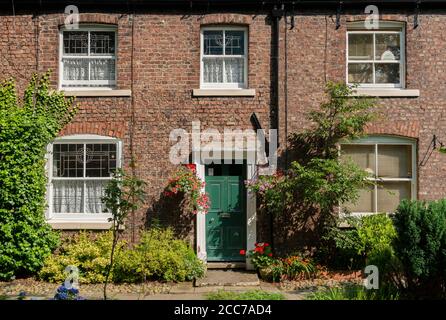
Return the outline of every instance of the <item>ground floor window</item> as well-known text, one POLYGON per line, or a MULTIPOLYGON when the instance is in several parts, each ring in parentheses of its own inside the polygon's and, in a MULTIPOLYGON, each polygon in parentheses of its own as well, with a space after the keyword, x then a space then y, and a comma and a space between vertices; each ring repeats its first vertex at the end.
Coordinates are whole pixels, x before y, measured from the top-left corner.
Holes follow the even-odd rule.
POLYGON ((56 216, 75 216, 81 217, 96 215, 105 213, 105 209, 101 200, 105 186, 111 179, 114 170, 120 167, 121 146, 119 141, 113 138, 91 136, 63 138, 57 140, 49 146, 49 210, 51 215, 56 216))
POLYGON ((416 144, 414 140, 397 137, 369 137, 350 143, 341 144, 341 159, 351 159, 363 169, 370 173, 370 179, 376 182, 374 186, 360 192, 360 196, 358 200, 355 204, 351 203, 346 206, 347 210, 354 213, 365 213, 394 212, 400 202, 404 199, 416 199, 416 144))

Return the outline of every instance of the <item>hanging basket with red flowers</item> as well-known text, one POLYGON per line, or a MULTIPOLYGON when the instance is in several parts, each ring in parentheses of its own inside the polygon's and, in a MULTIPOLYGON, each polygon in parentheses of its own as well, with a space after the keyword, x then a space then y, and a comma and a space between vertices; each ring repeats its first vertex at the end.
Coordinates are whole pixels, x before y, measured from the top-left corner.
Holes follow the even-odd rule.
POLYGON ((165 197, 172 197, 176 195, 183 195, 182 205, 186 211, 195 214, 199 212, 206 213, 208 212, 210 203, 209 196, 202 191, 205 186, 205 182, 201 181, 197 175, 195 165, 189 163, 188 165, 182 166, 177 169, 169 180, 164 192, 165 197))

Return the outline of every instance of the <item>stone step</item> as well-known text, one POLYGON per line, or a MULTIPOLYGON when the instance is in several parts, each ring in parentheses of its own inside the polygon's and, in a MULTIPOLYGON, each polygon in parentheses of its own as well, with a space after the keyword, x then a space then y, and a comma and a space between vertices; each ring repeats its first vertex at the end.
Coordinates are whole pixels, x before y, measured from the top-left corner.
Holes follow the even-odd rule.
POLYGON ((201 279, 197 279, 195 282, 195 287, 208 287, 231 286, 240 286, 242 287, 251 286, 251 287, 260 285, 260 281, 256 272, 252 271, 232 269, 226 270, 222 270, 212 269, 207 271, 206 276, 201 279))

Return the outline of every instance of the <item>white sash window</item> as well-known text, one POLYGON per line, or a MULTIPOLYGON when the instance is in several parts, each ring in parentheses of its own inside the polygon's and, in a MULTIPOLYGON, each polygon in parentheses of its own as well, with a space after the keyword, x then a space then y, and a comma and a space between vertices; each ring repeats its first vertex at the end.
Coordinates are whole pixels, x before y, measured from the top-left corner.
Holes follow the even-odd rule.
POLYGON ((61 53, 60 58, 60 78, 61 88, 65 89, 74 88, 113 88, 116 84, 116 29, 108 27, 82 27, 75 30, 61 30, 60 43, 60 49, 61 53))

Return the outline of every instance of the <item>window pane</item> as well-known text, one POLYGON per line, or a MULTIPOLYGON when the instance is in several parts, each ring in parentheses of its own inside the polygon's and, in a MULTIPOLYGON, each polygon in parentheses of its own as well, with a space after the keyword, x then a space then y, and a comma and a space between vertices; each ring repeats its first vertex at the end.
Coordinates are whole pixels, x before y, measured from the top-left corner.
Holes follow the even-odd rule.
POLYGON ((86 165, 86 177, 110 177, 116 168, 116 153, 115 148, 113 144, 87 144, 86 155, 87 162, 86 165))
POLYGON ((225 59, 225 82, 232 83, 243 83, 244 81, 244 62, 243 58, 233 58, 229 59, 225 59))
POLYGON ((400 202, 404 199, 411 199, 411 182, 382 182, 378 187, 378 212, 394 212, 398 206, 400 202))
POLYGON ((66 80, 88 80, 88 60, 86 59, 67 59, 65 58, 62 60, 63 64, 63 79, 66 80))
POLYGON ((223 31, 203 31, 204 41, 204 51, 203 51, 205 55, 222 55, 223 53, 223 31))
POLYGON ((375 65, 375 79, 376 83, 389 83, 396 84, 400 83, 400 67, 399 63, 390 63, 382 64, 378 63, 376 64, 375 65))
POLYGON ((404 178, 412 178, 412 164, 411 145, 378 145, 378 176, 381 177, 404 178))
POLYGON ((83 181, 68 181, 53 181, 53 213, 83 213, 83 181))
POLYGON ((84 31, 63 31, 64 54, 81 55, 88 55, 88 32, 84 31))
POLYGON ((345 205, 345 208, 350 212, 375 212, 374 205, 374 188, 375 187, 371 186, 366 189, 362 189, 359 193, 359 197, 356 203, 350 203, 345 205))
POLYGON ((83 144, 55 144, 53 147, 53 177, 83 177, 83 144))
POLYGON ((86 187, 86 213, 100 213, 105 212, 105 207, 102 202, 100 198, 104 195, 104 191, 106 184, 110 181, 106 180, 107 181, 86 181, 85 185, 86 187))
POLYGON ((223 60, 221 59, 210 59, 206 58, 208 59, 204 59, 203 66, 204 70, 203 71, 203 81, 206 83, 222 83, 223 81, 223 60))
POLYGON ((354 162, 361 168, 372 174, 375 174, 375 145, 362 145, 346 144, 341 146, 341 159, 346 159, 350 158, 354 162))
POLYGON ((373 66, 372 64, 364 63, 350 63, 348 66, 348 79, 349 83, 373 83, 373 66))
POLYGON ((376 41, 375 50, 375 56, 376 60, 400 60, 400 34, 376 34, 375 37, 376 41))
POLYGON ((244 55, 244 45, 245 47, 244 40, 244 31, 226 31, 225 34, 225 54, 228 55, 244 55))
POLYGON ((94 55, 111 55, 115 54, 115 32, 90 32, 90 53, 94 55))
POLYGON ((90 62, 90 80, 110 80, 114 81, 115 79, 115 63, 114 59, 91 59, 90 62))
POLYGON ((348 34, 348 43, 349 47, 348 54, 348 60, 373 60, 373 34, 348 34))

